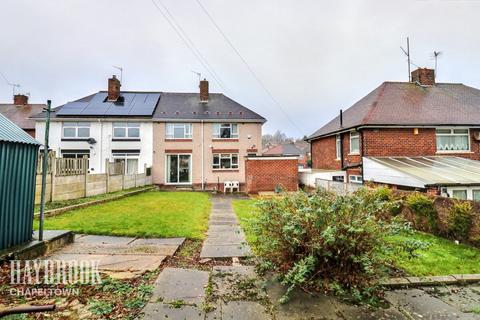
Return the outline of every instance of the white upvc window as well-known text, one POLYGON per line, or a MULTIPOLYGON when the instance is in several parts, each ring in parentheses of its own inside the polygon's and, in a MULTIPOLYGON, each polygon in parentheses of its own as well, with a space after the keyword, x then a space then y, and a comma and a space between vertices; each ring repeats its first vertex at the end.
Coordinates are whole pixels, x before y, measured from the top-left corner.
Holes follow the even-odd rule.
POLYGON ((353 131, 351 132, 350 133, 350 154, 358 154, 360 150, 359 139, 359 132, 353 131))
POLYGON ((336 135, 336 158, 337 160, 341 159, 341 140, 340 135, 336 135))
POLYGON ((129 175, 138 173, 138 171, 139 153, 133 152, 132 153, 128 152, 112 152, 112 156, 115 163, 123 163, 124 165, 124 174, 129 175))
POLYGON ((226 139, 236 139, 239 137, 238 130, 238 124, 234 123, 215 123, 213 126, 213 138, 226 139))
POLYGON ((227 154, 221 153, 217 153, 219 154, 213 154, 213 169, 238 169, 239 164, 238 163, 238 154, 234 153, 225 153, 227 154))
POLYGON ((468 196, 467 195, 467 189, 455 189, 453 190, 452 191, 452 197, 457 199, 466 200, 467 200, 468 196))
POLYGON ((470 137, 468 128, 436 128, 436 144, 438 152, 461 152, 470 151, 470 137))
POLYGON ((192 124, 190 123, 167 123, 166 126, 166 138, 169 139, 192 139, 192 124))
POLYGON ((62 138, 71 139, 88 139, 90 136, 90 123, 88 122, 63 122, 62 134, 62 138))
POLYGON ((140 123, 136 122, 113 122, 113 138, 116 139, 136 139, 140 138, 140 123))
POLYGON ((351 183, 355 183, 360 184, 364 181, 362 181, 362 176, 360 175, 349 175, 349 182, 351 183))

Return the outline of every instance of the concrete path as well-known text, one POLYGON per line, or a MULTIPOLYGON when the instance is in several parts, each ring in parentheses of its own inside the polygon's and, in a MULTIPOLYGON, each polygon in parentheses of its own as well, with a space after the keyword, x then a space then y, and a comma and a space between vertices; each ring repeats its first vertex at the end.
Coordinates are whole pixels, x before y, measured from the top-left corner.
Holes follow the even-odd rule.
POLYGON ((75 242, 48 256, 44 259, 58 260, 99 261, 99 270, 118 278, 131 278, 143 273, 143 272, 157 269, 165 258, 174 254, 178 248, 183 242, 185 238, 169 238, 163 239, 157 238, 147 239, 127 237, 102 236, 92 235, 76 235, 75 242))
POLYGON ((244 234, 239 225, 235 214, 232 207, 232 200, 236 197, 225 195, 216 195, 212 197, 212 210, 209 222, 209 228, 206 240, 204 241, 201 253, 201 258, 219 258, 240 257, 251 256, 251 252, 250 248, 246 242, 244 234))

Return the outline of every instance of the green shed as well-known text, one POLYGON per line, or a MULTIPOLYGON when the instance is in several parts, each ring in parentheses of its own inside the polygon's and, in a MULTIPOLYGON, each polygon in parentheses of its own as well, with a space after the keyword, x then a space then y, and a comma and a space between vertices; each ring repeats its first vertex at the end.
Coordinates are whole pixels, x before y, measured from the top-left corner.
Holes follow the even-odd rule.
POLYGON ((32 239, 33 226, 36 170, 39 149, 40 143, 5 117, 0 114, 0 250, 24 243, 32 239))

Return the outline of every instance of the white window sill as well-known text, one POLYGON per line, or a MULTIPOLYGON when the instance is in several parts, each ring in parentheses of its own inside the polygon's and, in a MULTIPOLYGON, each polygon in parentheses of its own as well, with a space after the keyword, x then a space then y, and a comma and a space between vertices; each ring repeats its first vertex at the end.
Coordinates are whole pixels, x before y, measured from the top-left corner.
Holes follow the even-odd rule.
POLYGON ((352 152, 347 155, 349 156, 353 156, 360 155, 360 153, 358 152, 352 152))

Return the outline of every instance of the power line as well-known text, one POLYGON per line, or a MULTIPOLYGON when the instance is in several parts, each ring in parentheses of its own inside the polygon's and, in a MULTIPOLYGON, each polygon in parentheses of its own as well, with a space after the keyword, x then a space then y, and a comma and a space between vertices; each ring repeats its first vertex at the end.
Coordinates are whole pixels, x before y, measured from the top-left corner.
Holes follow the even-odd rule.
POLYGON ((202 10, 207 16, 217 30, 222 36, 227 43, 240 59, 246 67, 251 74, 260 85, 269 97, 277 106, 293 126, 304 136, 303 130, 298 127, 289 116, 282 106, 269 90, 246 60, 243 57, 220 27, 215 21, 214 19, 208 11, 202 4, 200 0, 196 0, 202 10))
POLYGON ((227 91, 226 87, 221 79, 212 67, 201 53, 193 42, 188 36, 179 23, 175 19, 166 6, 159 0, 157 0, 163 8, 165 12, 159 7, 155 0, 151 0, 156 8, 162 15, 169 24, 192 53, 217 83, 224 91, 227 91))

